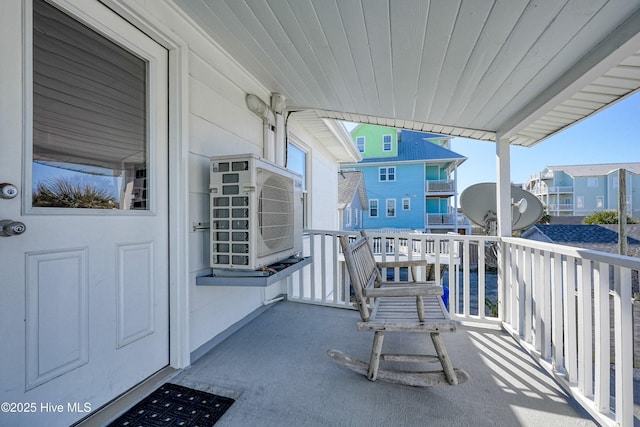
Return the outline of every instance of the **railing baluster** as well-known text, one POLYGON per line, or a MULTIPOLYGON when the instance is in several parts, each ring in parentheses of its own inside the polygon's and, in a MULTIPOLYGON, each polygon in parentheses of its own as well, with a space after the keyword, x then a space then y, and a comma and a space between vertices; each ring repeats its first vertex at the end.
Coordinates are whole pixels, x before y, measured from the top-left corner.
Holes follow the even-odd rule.
POLYGON ((508 270, 510 278, 507 283, 509 295, 508 307, 510 308, 510 322, 514 329, 518 329, 518 310, 517 283, 517 254, 515 245, 510 245, 508 254, 509 258, 508 270))
MULTIPOLYGON (((323 302, 327 301, 327 294, 326 273, 327 267, 326 262, 327 258, 326 243, 326 235, 320 235, 321 241, 321 261, 322 261, 321 265, 320 278, 321 276, 320 291, 321 293, 320 298, 323 302)), ((314 296, 312 299, 316 298, 314 296)))
POLYGON ((617 274, 614 280, 614 290, 615 340, 615 412, 616 422, 622 426, 633 426, 633 420, 633 356, 632 310, 631 293, 631 269, 616 266, 615 270, 617 274))
POLYGON ((341 278, 340 271, 340 264, 339 260, 340 252, 339 242, 337 236, 333 235, 334 259, 334 268, 333 272, 334 280, 334 287, 336 294, 334 302, 338 303, 348 301, 348 295, 344 293, 344 286, 340 286, 343 282, 341 278))
POLYGON ((562 265, 563 265, 561 254, 555 253, 553 257, 553 275, 551 295, 552 301, 552 331, 553 353, 553 360, 552 365, 555 370, 559 372, 563 371, 565 363, 564 358, 564 322, 563 285, 562 281, 563 273, 562 265))
MULTIPOLYGON (((486 303, 485 305, 486 294, 485 271, 485 247, 483 241, 477 241, 478 253, 478 263, 477 267, 478 277, 478 314, 481 320, 485 318, 486 303)), ((495 303, 498 304, 497 300, 495 303)))
POLYGON ((580 391, 587 397, 592 397, 593 393, 593 376, 592 371, 593 367, 592 344, 593 337, 592 332, 592 289, 591 285, 592 267, 590 260, 583 259, 581 265, 581 275, 578 282, 578 349, 578 379, 580 391))
POLYGON ((531 277, 532 275, 532 255, 530 247, 523 247, 523 264, 524 268, 523 277, 521 283, 521 288, 524 292, 523 305, 524 305, 523 309, 524 323, 523 321, 524 338, 526 342, 531 343, 532 341, 532 318, 533 296, 533 285, 531 277))
POLYGON ((469 240, 463 240, 463 276, 464 280, 463 285, 464 294, 463 296, 464 316, 467 317, 471 315, 470 308, 470 301, 471 297, 470 290, 470 269, 469 240))
POLYGON ((533 344, 536 351, 541 353, 542 347, 543 332, 542 331, 542 319, 543 293, 542 289, 544 285, 543 280, 543 271, 540 269, 543 264, 543 259, 541 251, 538 249, 532 250, 532 266, 531 270, 532 278, 531 280, 533 304, 532 308, 533 344))
POLYGON ((552 291, 553 289, 551 285, 551 255, 549 251, 543 250, 543 259, 540 265, 540 270, 541 282, 540 291, 542 307, 540 317, 540 322, 538 322, 543 324, 539 326, 543 336, 541 340, 541 353, 543 358, 548 361, 552 358, 552 340, 551 336, 552 320, 552 291))
POLYGON ((609 264, 600 262, 594 272, 594 280, 595 290, 594 294, 595 316, 595 380, 594 401, 595 409, 600 412, 606 414, 610 413, 610 378, 611 374, 610 365, 610 309, 609 286, 609 264))
POLYGON ((575 383, 577 379, 577 339, 576 316, 575 272, 576 261, 574 257, 568 256, 563 262, 564 284, 563 289, 564 307, 565 311, 564 315, 565 323, 564 331, 565 353, 565 368, 567 372, 567 378, 570 383, 575 383))

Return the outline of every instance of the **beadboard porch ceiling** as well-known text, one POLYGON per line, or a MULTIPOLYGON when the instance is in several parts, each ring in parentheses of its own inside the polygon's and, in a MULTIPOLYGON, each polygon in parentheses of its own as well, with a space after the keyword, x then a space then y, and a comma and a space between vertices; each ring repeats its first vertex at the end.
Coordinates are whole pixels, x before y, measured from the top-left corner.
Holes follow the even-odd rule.
POLYGON ((288 108, 314 110, 319 117, 385 125, 485 140, 506 137, 512 144, 530 146, 635 92, 640 86, 640 0, 346 0, 176 0, 177 4, 211 37, 269 90, 286 96, 288 108))

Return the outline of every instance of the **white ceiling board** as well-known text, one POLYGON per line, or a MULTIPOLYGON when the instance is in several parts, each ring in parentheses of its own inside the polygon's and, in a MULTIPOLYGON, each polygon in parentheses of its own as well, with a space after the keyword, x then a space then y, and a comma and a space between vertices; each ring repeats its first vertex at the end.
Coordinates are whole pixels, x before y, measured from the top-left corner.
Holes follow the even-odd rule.
POLYGON ((460 2, 452 0, 443 2, 438 1, 430 2, 429 13, 426 24, 426 41, 422 56, 421 66, 417 84, 419 97, 416 103, 412 120, 428 122, 424 118, 429 117, 434 104, 440 101, 435 98, 435 93, 443 72, 443 66, 458 13, 460 2))
POLYGON ((284 94, 289 105, 337 113, 339 119, 469 135, 492 139, 497 132, 516 144, 530 145, 602 109, 640 88, 640 0, 401 0, 175 0, 177 4, 234 59, 269 90, 284 94), (526 128, 535 125, 534 137, 526 128), (540 136, 540 128, 549 132, 540 136))

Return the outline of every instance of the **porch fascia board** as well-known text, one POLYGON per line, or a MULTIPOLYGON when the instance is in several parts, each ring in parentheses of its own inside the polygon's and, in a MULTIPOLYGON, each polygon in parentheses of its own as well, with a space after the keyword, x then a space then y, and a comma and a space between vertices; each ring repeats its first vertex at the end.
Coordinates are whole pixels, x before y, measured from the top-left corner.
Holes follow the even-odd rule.
MULTIPOLYGON (((540 93, 533 101, 504 121, 497 131, 497 139, 504 138, 511 139, 537 120, 603 75, 608 71, 636 52, 640 43, 640 34, 637 29, 640 28, 640 9, 632 15, 614 32, 610 34, 549 86, 546 90, 540 93)), ((578 123, 601 110, 595 110, 587 116, 553 132, 534 142, 536 144, 578 123)), ((634 93, 634 91, 601 108, 605 109, 634 93)))

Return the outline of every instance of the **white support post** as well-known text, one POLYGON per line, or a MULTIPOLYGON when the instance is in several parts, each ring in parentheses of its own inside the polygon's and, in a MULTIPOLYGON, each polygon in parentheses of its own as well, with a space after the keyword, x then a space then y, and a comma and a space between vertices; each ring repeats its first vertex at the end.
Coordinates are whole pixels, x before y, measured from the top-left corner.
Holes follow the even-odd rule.
POLYGON ((511 183, 510 172, 510 148, 509 141, 505 138, 499 138, 496 143, 496 176, 497 180, 496 189, 497 210, 496 212, 498 227, 498 235, 501 237, 512 237, 511 183))
MULTIPOLYGON (((497 208, 496 212, 498 231, 498 236, 503 237, 511 237, 512 231, 510 181, 510 145, 508 139, 503 137, 498 137, 496 144, 496 194, 497 208)), ((504 243, 499 243, 498 248, 497 260, 498 262, 498 297, 500 319, 505 319, 506 309, 505 289, 507 276, 506 253, 504 243)))
POLYGON ((458 233, 459 232, 458 225, 458 202, 457 181, 457 163, 454 167, 453 177, 454 183, 454 187, 455 191, 454 196, 454 204, 453 208, 454 212, 454 233, 458 233))

